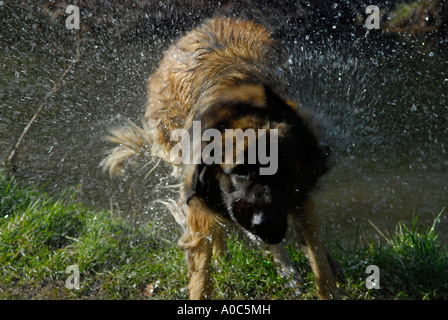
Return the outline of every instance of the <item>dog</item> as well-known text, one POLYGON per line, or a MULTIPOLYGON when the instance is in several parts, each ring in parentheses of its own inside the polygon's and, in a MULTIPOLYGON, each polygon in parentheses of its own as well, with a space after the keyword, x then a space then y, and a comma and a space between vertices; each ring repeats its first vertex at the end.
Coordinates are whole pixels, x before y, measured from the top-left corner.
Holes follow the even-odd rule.
POLYGON ((155 72, 148 80, 148 100, 142 128, 130 122, 123 127, 111 130, 108 139, 119 144, 101 164, 111 175, 123 173, 126 165, 137 157, 149 153, 170 163, 179 172, 182 181, 179 202, 165 203, 185 231, 178 244, 184 250, 189 279, 188 286, 190 299, 211 299, 213 289, 210 277, 210 264, 213 255, 223 259, 226 255, 225 226, 232 223, 238 225, 255 240, 265 243, 274 260, 286 276, 298 276, 286 249, 281 244, 289 224, 294 228, 314 274, 317 293, 320 299, 337 299, 341 297, 336 283, 344 281, 342 271, 337 262, 326 249, 319 238, 319 224, 310 194, 319 179, 328 169, 328 154, 319 142, 304 108, 286 96, 287 85, 281 80, 282 53, 278 43, 262 25, 253 22, 230 18, 212 18, 195 28, 169 47, 155 72), (277 163, 271 163, 271 171, 266 165, 266 157, 261 158, 260 151, 278 155, 277 163), (236 141, 235 133, 238 129, 245 132, 242 140, 223 151, 225 143, 236 141), (206 162, 206 156, 226 161, 206 162), (203 139, 206 132, 213 133, 213 138, 203 139), (196 134, 202 135, 201 139, 191 139, 196 134), (214 145, 213 149, 206 142, 211 140, 214 145), (259 153, 252 148, 255 144, 259 153))

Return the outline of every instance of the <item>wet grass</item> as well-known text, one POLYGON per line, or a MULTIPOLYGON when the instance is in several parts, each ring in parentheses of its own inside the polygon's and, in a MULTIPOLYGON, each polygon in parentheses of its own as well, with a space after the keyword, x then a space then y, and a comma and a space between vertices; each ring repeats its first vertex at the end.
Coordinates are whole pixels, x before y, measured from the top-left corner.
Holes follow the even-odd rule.
MULTIPOLYGON (((0 171, 0 299, 187 299, 186 282, 187 271, 182 252, 175 243, 164 238, 166 230, 155 224, 137 227, 133 226, 125 219, 112 215, 109 211, 93 211, 77 201, 75 190, 68 190, 56 196, 51 197, 37 187, 22 188, 17 182, 0 171), (65 284, 74 284, 72 274, 66 271, 68 267, 75 265, 79 271, 79 289, 68 289, 65 284)), ((340 286, 348 299, 448 299, 448 251, 446 246, 438 241, 434 223, 434 225, 424 228, 415 217, 410 226, 400 222, 394 235, 384 239, 384 244, 376 244, 372 241, 362 248, 346 249, 340 244, 329 245, 330 249, 340 262, 346 273, 347 283, 340 286), (366 289, 366 267, 374 264, 380 269, 380 289, 366 289)), ((312 273, 302 252, 292 246, 288 247, 293 260, 305 279, 301 295, 295 287, 291 287, 289 280, 279 277, 270 260, 238 238, 232 236, 228 241, 230 256, 227 261, 218 261, 213 264, 214 299, 316 299, 312 273)))

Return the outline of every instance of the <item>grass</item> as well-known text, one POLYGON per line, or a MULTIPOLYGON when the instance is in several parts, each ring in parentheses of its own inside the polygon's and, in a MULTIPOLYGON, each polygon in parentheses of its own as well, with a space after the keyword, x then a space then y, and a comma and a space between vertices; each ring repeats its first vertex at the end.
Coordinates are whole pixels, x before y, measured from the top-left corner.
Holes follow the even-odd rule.
MULTIPOLYGON (((161 226, 152 223, 142 227, 134 227, 126 219, 115 216, 107 211, 92 210, 76 200, 76 192, 71 189, 52 197, 37 187, 21 187, 17 181, 0 171, 0 299, 187 299, 186 283, 187 271, 182 252, 176 244, 163 238, 165 232, 161 226), (72 275, 65 270, 72 265, 77 265, 80 275, 80 289, 66 289, 66 280, 72 275)), ((340 262, 346 273, 347 283, 340 286, 348 299, 448 299, 448 262, 447 247, 438 241, 434 223, 429 229, 420 226, 416 217, 409 227, 402 223, 397 226, 396 233, 382 244, 371 243, 363 248, 347 249, 338 244, 329 247, 340 262), (368 265, 377 265, 380 270, 380 289, 366 289, 367 275, 365 271, 368 265)), ((316 299, 312 273, 304 255, 292 245, 288 247, 294 262, 305 278, 301 295, 278 275, 272 263, 257 250, 253 249, 243 240, 233 236, 228 241, 230 260, 213 263, 214 299, 316 299)))
POLYGON ((365 248, 355 251, 346 251, 343 255, 345 259, 345 267, 351 270, 349 280, 349 288, 353 289, 351 297, 361 299, 379 299, 436 300, 448 298, 448 255, 447 246, 438 241, 438 236, 435 231, 435 225, 443 213, 443 209, 434 220, 433 225, 429 228, 425 228, 418 223, 418 216, 413 219, 410 228, 404 222, 397 225, 395 234, 390 238, 385 238, 384 245, 374 245, 373 241, 365 248), (380 270, 380 290, 361 290, 362 283, 354 279, 366 278, 365 268, 369 265, 377 265, 380 270), (358 268, 359 264, 365 267, 358 268))

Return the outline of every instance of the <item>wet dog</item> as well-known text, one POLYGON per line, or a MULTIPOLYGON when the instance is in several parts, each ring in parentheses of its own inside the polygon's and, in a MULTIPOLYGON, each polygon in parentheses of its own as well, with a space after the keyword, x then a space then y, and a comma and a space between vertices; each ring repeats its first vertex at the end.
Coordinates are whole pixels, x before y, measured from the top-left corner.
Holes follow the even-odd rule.
POLYGON ((149 150, 153 154, 180 168, 182 183, 179 202, 168 205, 175 218, 186 229, 178 244, 185 252, 189 281, 188 287, 191 299, 211 299, 212 289, 209 268, 213 254, 219 257, 225 256, 225 225, 231 223, 238 225, 253 238, 266 244, 275 261, 289 277, 294 273, 294 266, 281 242, 289 224, 294 227, 314 273, 318 296, 322 299, 339 298, 336 280, 342 280, 340 268, 319 239, 319 224, 313 209, 313 203, 309 193, 327 170, 327 154, 320 145, 300 106, 284 96, 285 86, 281 80, 282 55, 277 43, 263 26, 251 22, 225 18, 213 18, 189 32, 167 50, 157 70, 148 80, 148 101, 143 128, 131 123, 122 128, 112 130, 108 139, 119 144, 103 162, 103 166, 111 174, 121 173, 126 163, 149 150))

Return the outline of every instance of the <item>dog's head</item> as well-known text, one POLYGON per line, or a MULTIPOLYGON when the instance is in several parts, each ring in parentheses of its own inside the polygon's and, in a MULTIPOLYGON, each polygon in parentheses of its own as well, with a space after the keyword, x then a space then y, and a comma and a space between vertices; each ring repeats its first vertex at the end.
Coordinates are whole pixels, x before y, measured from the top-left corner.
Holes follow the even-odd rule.
POLYGON ((308 192, 314 185, 318 177, 327 171, 325 157, 309 127, 298 114, 295 105, 279 97, 267 87, 259 85, 252 85, 239 88, 227 93, 213 104, 197 114, 195 120, 201 123, 201 133, 209 137, 193 144, 190 152, 200 151, 203 160, 198 163, 185 165, 185 190, 187 203, 194 197, 202 197, 210 209, 232 220, 263 241, 273 244, 281 241, 286 233, 287 225, 287 213, 304 202, 308 192), (244 132, 243 139, 237 140, 235 132, 244 132), (214 129, 214 135, 206 134, 207 129, 214 129), (220 161, 207 161, 207 156, 215 159, 220 161))

